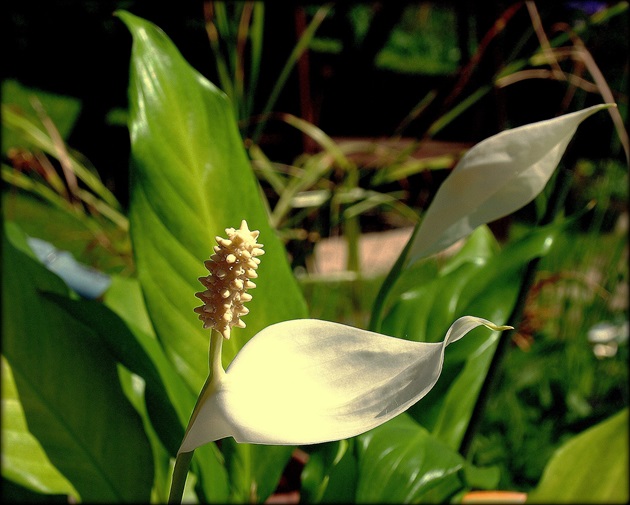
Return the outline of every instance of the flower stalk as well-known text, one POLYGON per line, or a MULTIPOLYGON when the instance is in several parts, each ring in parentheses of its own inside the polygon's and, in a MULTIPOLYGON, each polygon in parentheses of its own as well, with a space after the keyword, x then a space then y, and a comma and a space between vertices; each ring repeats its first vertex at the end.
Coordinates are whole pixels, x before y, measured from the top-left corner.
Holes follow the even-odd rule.
POLYGON ((177 456, 174 468, 172 482, 168 500, 168 504, 181 503, 187 475, 194 451, 179 453, 177 456))
MULTIPOLYGON (((244 328, 246 324, 240 319, 250 311, 243 305, 253 298, 247 291, 256 287, 252 279, 257 277, 256 269, 260 263, 258 256, 264 254, 263 245, 256 242, 259 232, 249 230, 244 219, 239 229, 229 228, 225 230, 228 238, 216 237, 217 244, 214 248, 214 254, 204 263, 210 274, 198 279, 206 289, 195 294, 204 304, 194 309, 203 323, 204 328, 211 328, 209 351, 209 373, 200 393, 190 418, 184 437, 184 440, 199 415, 201 407, 215 391, 226 374, 222 364, 222 349, 223 339, 230 339, 232 326, 244 328)), ((169 503, 181 503, 187 475, 195 448, 191 450, 180 450, 177 454, 169 497, 169 503)))
MULTIPOLYGON (((491 395, 495 392, 501 377, 502 365, 516 329, 501 332, 498 342, 476 402, 468 425, 459 449, 460 453, 466 457, 469 455, 474 438, 478 431, 482 420, 482 416, 491 395)), ((552 188, 544 214, 539 220, 538 225, 542 226, 552 223, 564 205, 572 180, 574 172, 564 167, 558 171, 557 176, 551 180, 552 188)), ((529 293, 535 281, 537 272, 541 257, 536 257, 529 262, 523 275, 516 302, 509 319, 513 321, 521 321, 529 293)), ((564 165, 574 166, 576 161, 573 152, 570 148, 567 152, 567 160, 564 165)))

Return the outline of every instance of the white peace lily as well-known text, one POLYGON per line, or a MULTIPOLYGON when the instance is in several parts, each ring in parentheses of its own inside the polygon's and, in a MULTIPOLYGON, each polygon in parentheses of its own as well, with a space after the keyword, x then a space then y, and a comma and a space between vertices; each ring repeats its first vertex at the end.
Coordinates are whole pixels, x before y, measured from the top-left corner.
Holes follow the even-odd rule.
MULTIPOLYGON (((216 253, 205 263, 211 274, 199 279, 207 289, 197 295, 205 304, 195 309, 206 328, 212 328, 210 351, 210 374, 197 402, 178 454, 183 455, 206 443, 230 436, 238 442, 283 445, 298 445, 319 443, 353 437, 376 427, 398 415, 425 396, 437 382, 442 369, 446 346, 460 339, 471 330, 482 325, 492 330, 509 329, 480 318, 466 316, 455 321, 441 343, 413 342, 330 322, 308 319, 287 321, 269 326, 251 338, 224 372, 221 363, 222 340, 229 338, 231 326, 245 327, 240 317, 249 312, 242 304, 252 298, 246 291, 252 288, 263 245, 255 243, 259 232, 249 230, 244 220, 239 230, 227 228, 228 239, 217 237, 216 253)), ((547 183, 579 124, 592 114, 614 104, 603 104, 574 113, 499 133, 474 146, 462 159, 440 188, 425 216, 412 245, 409 258, 413 261, 444 249, 481 225, 516 211, 537 196, 547 183)))
POLYGON ((426 395, 436 383, 441 372, 445 347, 461 338, 476 326, 484 325, 492 329, 505 329, 480 318, 462 317, 452 325, 442 343, 418 343, 362 330, 336 323, 310 319, 286 321, 267 327, 251 339, 238 354, 225 372, 220 369, 203 393, 197 415, 184 438, 180 452, 188 452, 208 442, 231 436, 238 442, 277 445, 302 445, 345 439, 365 432, 397 416, 426 395))
POLYGON ((473 328, 483 325, 494 330, 506 329, 481 318, 461 317, 450 327, 442 343, 421 343, 404 340, 335 323, 311 319, 285 321, 267 327, 253 337, 239 352, 225 372, 221 365, 222 340, 230 337, 230 326, 245 326, 237 316, 247 313, 241 302, 252 298, 245 291, 256 286, 249 280, 254 278, 262 245, 256 243, 257 231, 250 232, 244 220, 239 230, 227 229, 228 239, 218 238, 214 256, 205 263, 211 275, 199 279, 208 289, 198 295, 205 305, 196 309, 205 326, 213 328, 210 349, 211 372, 193 413, 179 453, 187 453, 208 442, 231 436, 238 442, 281 445, 303 445, 343 439, 360 434, 383 423, 404 411, 428 393, 438 380, 443 364, 445 347, 461 338, 473 328))
POLYGON ((533 200, 543 189, 549 180, 580 123, 596 112, 617 105, 613 104, 601 104, 580 111, 501 132, 473 146, 462 158, 440 187, 424 217, 410 250, 409 258, 411 262, 438 252, 467 236, 479 226, 513 213, 533 200))

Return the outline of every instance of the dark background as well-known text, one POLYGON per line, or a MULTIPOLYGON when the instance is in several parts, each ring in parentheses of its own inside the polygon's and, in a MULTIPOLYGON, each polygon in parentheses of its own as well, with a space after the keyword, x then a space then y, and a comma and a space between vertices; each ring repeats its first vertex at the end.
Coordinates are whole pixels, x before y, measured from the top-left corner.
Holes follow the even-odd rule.
MULTIPOLYGON (((155 23, 167 33, 188 61, 215 84, 219 84, 204 21, 208 6, 203 1, 157 2, 148 0, 54 1, 13 0, 2 3, 2 77, 16 79, 24 85, 80 98, 82 110, 67 143, 88 157, 125 205, 127 197, 128 134, 124 126, 108 124, 105 117, 112 108, 125 108, 131 38, 122 22, 112 15, 116 9, 125 9, 155 23)), ((343 48, 339 54, 308 52, 309 97, 300 87, 295 68, 274 109, 303 117, 302 99, 313 105, 310 119, 331 136, 390 136, 403 118, 428 91, 438 89, 438 97, 423 117, 404 132, 406 136, 421 137, 433 120, 449 109, 446 100, 460 74, 428 75, 395 72, 377 68, 373 61, 400 19, 407 2, 369 2, 376 14, 361 44, 353 42, 351 21, 347 15, 351 3, 339 3, 317 33, 342 40, 343 48)), ((489 94, 437 135, 438 140, 476 142, 508 126, 547 118, 558 111, 567 83, 532 78, 489 94)), ((261 108, 297 39, 297 18, 319 4, 266 2, 262 67, 255 103, 261 108)), ((591 29, 587 46, 611 83, 619 82, 627 62, 628 16, 619 16, 606 26, 591 29)), ((456 14, 461 69, 471 58, 474 46, 513 2, 483 2, 483 9, 468 2, 448 2, 456 14)), ((509 55, 508 48, 516 47, 532 24, 523 5, 509 21, 509 27, 494 38, 460 94, 461 98, 488 81, 509 55)), ((302 151, 302 139, 296 131, 269 123, 260 142, 270 158, 287 162, 302 151)), ((597 2, 539 2, 538 8, 547 30, 558 22, 574 22, 585 17, 597 2)), ((611 121, 592 122, 581 127, 578 133, 587 155, 601 155, 613 133, 611 121)), ((519 51, 528 55, 538 47, 534 36, 519 51)), ((585 106, 602 101, 599 95, 590 95, 585 106)))

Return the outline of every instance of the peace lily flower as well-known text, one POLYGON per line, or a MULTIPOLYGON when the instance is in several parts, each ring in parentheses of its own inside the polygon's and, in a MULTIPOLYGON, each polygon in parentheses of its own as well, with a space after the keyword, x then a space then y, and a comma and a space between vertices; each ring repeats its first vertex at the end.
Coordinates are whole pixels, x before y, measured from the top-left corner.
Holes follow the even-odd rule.
MULTIPOLYGON (((442 370, 445 348, 480 325, 496 331, 511 329, 477 317, 466 316, 456 320, 439 344, 409 341, 326 321, 307 319, 279 322, 260 331, 243 347, 225 371, 221 363, 222 341, 230 337, 231 327, 245 327, 241 317, 249 312, 243 304, 252 299, 250 293, 264 247, 256 242, 259 232, 250 230, 244 220, 239 229, 227 228, 227 239, 218 237, 214 255, 205 264, 211 274, 199 279, 206 289, 196 294, 204 304, 195 309, 206 328, 212 328, 209 354, 210 372, 193 412, 177 457, 169 501, 180 501, 187 469, 194 448, 231 435, 237 442, 282 445, 314 444, 356 436, 382 424, 406 410, 426 395, 436 383, 442 370)), ((547 183, 579 124, 593 113, 615 104, 602 104, 581 111, 503 132, 487 139, 469 150, 439 189, 411 245, 409 261, 415 261, 446 248, 479 226, 514 212, 534 199, 547 183)))
POLYGON ((211 372, 194 411, 179 452, 189 452, 208 442, 231 436, 238 442, 283 445, 312 444, 348 438, 372 429, 400 414, 427 394, 438 380, 442 368, 446 346, 458 340, 475 327, 483 325, 493 330, 507 329, 480 318, 463 316, 453 324, 441 343, 412 342, 331 322, 312 319, 291 320, 271 325, 258 333, 243 347, 226 370, 222 368, 220 356, 223 338, 229 338, 231 326, 244 327, 240 316, 248 313, 242 302, 252 299, 246 291, 255 287, 251 279, 255 277, 263 245, 256 243, 259 232, 249 230, 246 222, 242 221, 240 229, 226 228, 227 239, 218 237, 214 255, 205 263, 211 275, 199 279, 207 290, 196 294, 205 304, 195 310, 206 327, 213 329, 210 350, 211 372))
MULTIPOLYGON (((206 443, 230 436, 238 442, 289 445, 312 444, 347 438, 363 433, 395 417, 425 396, 437 382, 442 368, 446 346, 460 339, 472 329, 482 325, 492 330, 508 329, 478 317, 466 316, 454 321, 441 344, 409 341, 330 322, 311 319, 286 321, 269 326, 258 333, 244 346, 224 372, 221 362, 222 341, 229 338, 232 326, 245 327, 241 317, 249 313, 243 304, 251 299, 250 293, 264 247, 256 242, 259 232, 250 230, 244 220, 239 229, 226 228, 227 238, 218 237, 214 255, 205 264, 211 274, 200 279, 206 290, 196 294, 205 304, 195 309, 206 328, 212 328, 210 351, 210 374, 191 417, 179 453, 189 452, 206 443)), ((439 189, 412 244, 410 257, 412 261, 443 249, 481 225, 513 212, 529 202, 540 193, 551 176, 579 124, 589 116, 612 104, 601 104, 581 111, 502 132, 481 142, 468 151, 439 189)))

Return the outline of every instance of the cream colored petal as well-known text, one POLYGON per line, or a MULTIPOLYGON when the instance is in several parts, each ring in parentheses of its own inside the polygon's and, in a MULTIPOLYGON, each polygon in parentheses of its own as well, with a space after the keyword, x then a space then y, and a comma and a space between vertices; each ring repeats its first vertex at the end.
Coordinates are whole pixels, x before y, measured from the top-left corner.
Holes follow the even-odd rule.
POLYGON ((558 164, 568 144, 580 123, 596 112, 615 104, 601 104, 570 114, 504 131, 481 142, 469 150, 440 187, 424 217, 411 249, 409 258, 412 262, 440 251, 469 234, 479 226, 510 214, 533 200, 544 188, 558 164))
POLYGON ((236 356, 216 390, 207 398, 179 451, 189 451, 205 443, 231 435, 239 442, 284 445, 303 445, 343 439, 360 434, 385 422, 404 411, 427 394, 437 381, 442 369, 445 347, 481 324, 497 330, 491 322, 478 318, 467 316, 456 320, 441 343, 420 343, 387 336, 335 323, 310 319, 287 321, 270 326, 253 337, 236 356))

